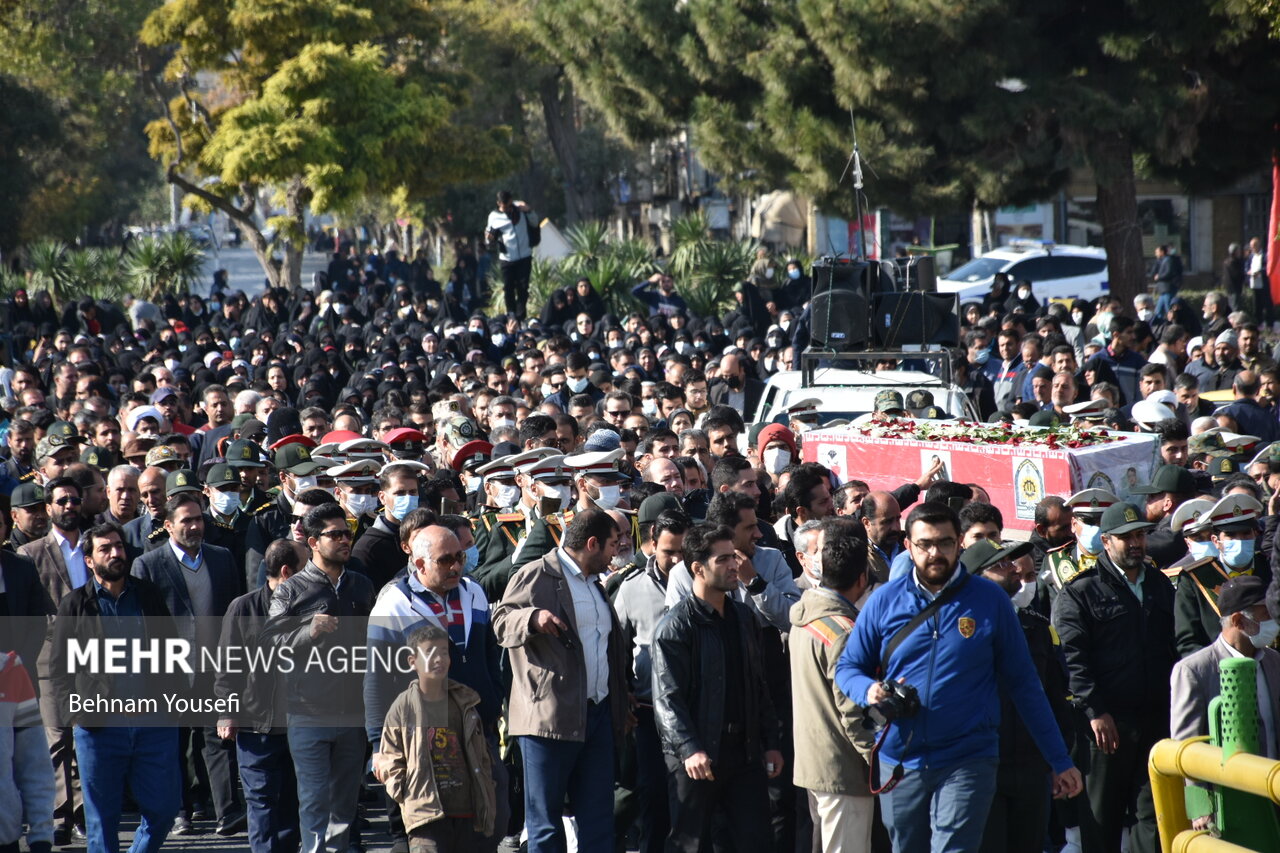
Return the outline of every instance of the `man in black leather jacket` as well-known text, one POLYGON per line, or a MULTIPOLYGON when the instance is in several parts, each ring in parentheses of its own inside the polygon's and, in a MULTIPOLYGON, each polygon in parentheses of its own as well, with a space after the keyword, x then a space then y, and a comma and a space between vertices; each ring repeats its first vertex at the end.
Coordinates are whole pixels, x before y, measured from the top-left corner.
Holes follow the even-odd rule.
POLYGON ((293 654, 293 671, 286 674, 289 746, 298 783, 299 821, 304 851, 324 846, 346 850, 355 816, 366 745, 363 721, 363 672, 352 656, 356 650, 365 650, 368 618, 374 601, 374 590, 367 576, 345 569, 353 540, 344 509, 336 503, 312 507, 301 523, 313 557, 299 573, 282 582, 273 594, 263 637, 293 654))
POLYGON ((1090 807, 1081 818, 1092 817, 1098 830, 1101 850, 1118 853, 1127 812, 1132 808, 1136 819, 1128 849, 1134 853, 1149 853, 1157 848, 1155 817, 1145 759, 1155 742, 1169 735, 1170 676, 1176 657, 1174 637, 1174 593, 1171 583, 1146 555, 1146 532, 1154 527, 1131 504, 1115 503, 1103 513, 1100 524, 1104 548, 1095 565, 1068 581, 1053 603, 1053 624, 1060 638, 1069 673, 1069 688, 1082 704, 1092 729, 1091 760, 1086 785, 1090 807))
POLYGON ((766 686, 759 627, 752 610, 725 594, 738 588, 737 565, 731 529, 704 523, 689 530, 684 543, 684 558, 693 575, 693 594, 675 605, 658 625, 652 645, 655 715, 674 791, 669 849, 697 852, 707 841, 716 811, 723 808, 733 850, 766 850, 771 844, 766 780, 782 773, 777 718, 766 686))

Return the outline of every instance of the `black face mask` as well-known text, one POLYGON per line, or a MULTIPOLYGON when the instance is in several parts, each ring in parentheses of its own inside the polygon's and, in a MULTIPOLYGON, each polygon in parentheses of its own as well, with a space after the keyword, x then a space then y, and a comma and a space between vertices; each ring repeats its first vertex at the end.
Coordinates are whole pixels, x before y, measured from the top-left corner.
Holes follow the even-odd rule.
POLYGON ((743 385, 743 377, 736 375, 732 375, 725 378, 729 387, 734 390, 740 390, 743 385))

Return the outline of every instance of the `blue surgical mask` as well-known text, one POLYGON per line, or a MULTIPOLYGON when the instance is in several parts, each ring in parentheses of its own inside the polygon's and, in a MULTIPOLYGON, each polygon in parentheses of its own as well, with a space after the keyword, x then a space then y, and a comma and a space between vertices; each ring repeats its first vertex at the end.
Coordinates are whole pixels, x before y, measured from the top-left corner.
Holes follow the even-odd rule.
POLYGON ((1251 567, 1253 561, 1255 549, 1255 539, 1227 539, 1223 538, 1220 549, 1223 562, 1230 568, 1239 570, 1251 567))
POLYGON ((1078 538, 1078 542, 1082 550, 1092 556, 1098 555, 1103 551, 1103 546, 1101 532, 1099 526, 1081 523, 1081 531, 1078 538))
POLYGON ((978 365, 984 365, 989 361, 991 354, 990 349, 982 349, 975 355, 975 363, 978 365))
POLYGON ((397 495, 393 497, 391 509, 391 516, 398 521, 402 521, 408 513, 417 508, 419 503, 419 497, 416 495, 397 495))
POLYGON ((573 394, 582 393, 588 387, 589 380, 586 376, 581 378, 567 378, 567 385, 573 394))
POLYGON ((1189 552, 1193 560, 1200 560, 1210 557, 1217 557, 1219 552, 1215 544, 1210 540, 1201 542, 1192 540, 1188 542, 1188 546, 1189 552))
POLYGON ((474 544, 465 550, 465 563, 464 574, 469 576, 473 574, 478 565, 479 555, 478 547, 474 544))
POLYGON ((798 280, 802 274, 801 270, 797 269, 792 269, 788 271, 789 278, 792 280, 798 280))

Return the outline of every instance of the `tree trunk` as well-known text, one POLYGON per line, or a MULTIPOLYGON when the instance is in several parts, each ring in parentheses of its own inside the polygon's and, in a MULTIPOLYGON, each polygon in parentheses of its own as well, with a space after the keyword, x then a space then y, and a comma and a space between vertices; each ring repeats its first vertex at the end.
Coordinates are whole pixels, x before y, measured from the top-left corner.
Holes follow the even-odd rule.
POLYGON ((591 211, 590 194, 583 185, 578 158, 578 134, 576 120, 576 100, 572 83, 562 71, 543 80, 538 89, 549 139, 559 164, 563 178, 567 223, 574 224, 588 217, 591 211))
POLYGON ((284 286, 293 294, 301 289, 301 268, 306 245, 305 212, 311 193, 299 176, 290 180, 285 194, 286 204, 286 214, 290 221, 282 242, 285 258, 279 286, 284 286))
POLYGON ((1120 300, 1124 311, 1131 314, 1134 296, 1147 292, 1140 228, 1138 221, 1135 179, 1132 148, 1127 138, 1119 134, 1109 134, 1094 139, 1088 146, 1087 155, 1097 180, 1097 216, 1103 228, 1104 247, 1106 251, 1111 294, 1120 300))

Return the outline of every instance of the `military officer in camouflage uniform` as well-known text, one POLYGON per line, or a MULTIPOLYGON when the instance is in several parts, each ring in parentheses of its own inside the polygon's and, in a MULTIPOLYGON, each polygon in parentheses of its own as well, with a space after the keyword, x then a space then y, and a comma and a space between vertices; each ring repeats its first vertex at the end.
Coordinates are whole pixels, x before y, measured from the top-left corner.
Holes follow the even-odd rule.
POLYGON ((1184 567, 1177 585, 1174 609, 1175 639, 1179 656, 1185 657, 1212 643, 1221 631, 1220 615, 1217 603, 1218 588, 1230 578, 1240 575, 1256 575, 1269 585, 1271 578, 1270 566, 1261 548, 1256 547, 1259 536, 1259 520, 1263 514, 1263 506, 1250 495, 1232 494, 1223 498, 1196 521, 1196 527, 1210 533, 1215 555, 1207 556, 1184 567))

